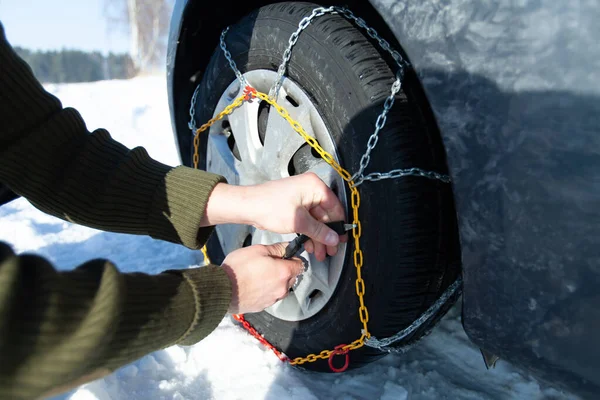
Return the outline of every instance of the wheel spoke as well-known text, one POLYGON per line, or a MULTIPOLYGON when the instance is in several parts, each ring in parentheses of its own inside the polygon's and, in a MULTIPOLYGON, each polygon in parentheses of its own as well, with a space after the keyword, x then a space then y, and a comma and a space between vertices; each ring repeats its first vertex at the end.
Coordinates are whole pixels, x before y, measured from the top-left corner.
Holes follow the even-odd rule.
POLYGON ((272 312, 279 313, 292 316, 297 318, 301 318, 305 312, 302 307, 297 298, 292 291, 284 298, 267 309, 272 312))
POLYGON ((216 230, 221 247, 225 255, 227 255, 233 251, 242 247, 246 238, 251 232, 252 227, 246 225, 228 224, 217 225, 216 230))
MULTIPOLYGON (((254 99, 243 104, 221 122, 210 127, 207 160, 208 170, 226 177, 229 183, 240 185, 252 185, 289 176, 293 160, 293 175, 310 171, 315 173, 331 188, 338 191, 343 205, 347 205, 344 183, 332 167, 314 153, 305 141, 273 107, 254 99)), ((307 269, 302 275, 297 285, 289 295, 265 310, 272 315, 286 321, 301 321, 313 316, 321 310, 332 296, 337 286, 344 266, 346 245, 340 244, 337 255, 320 262, 306 252, 301 255, 309 260, 307 269)), ((285 108, 292 119, 300 123, 308 135, 318 140, 319 144, 337 160, 335 143, 322 118, 309 96, 291 80, 286 79, 276 102, 285 108)), ((219 225, 216 230, 225 255, 248 244, 261 244, 265 245, 293 240, 297 234, 279 234, 239 225, 219 225)), ((250 71, 245 75, 251 85, 261 92, 268 92, 277 73, 265 70, 250 71)), ((239 85, 235 82, 221 95, 215 113, 224 108, 239 94, 239 85)))
POLYGON ((262 148, 259 137, 257 120, 258 116, 258 104, 257 100, 252 102, 246 102, 241 106, 233 111, 228 117, 232 132, 241 157, 242 164, 256 164, 258 155, 257 151, 262 148))
POLYGON ((297 303, 297 307, 299 307, 302 314, 304 315, 308 315, 310 306, 311 306, 310 301, 308 298, 295 291, 291 293, 288 297, 294 298, 296 303, 297 303))
POLYGON ((310 266, 309 270, 310 278, 319 281, 317 285, 319 289, 329 286, 330 278, 330 271, 329 258, 323 261, 319 261, 311 254, 309 258, 310 266))
POLYGON ((310 266, 303 275, 300 282, 293 293, 297 300, 299 306, 304 314, 308 315, 312 307, 317 306, 319 301, 324 300, 329 298, 333 290, 329 284, 329 263, 327 260, 322 262, 316 260, 311 254, 309 258, 310 266))
POLYGON ((326 184, 330 187, 334 186, 336 181, 339 180, 339 176, 337 172, 328 164, 324 160, 320 159, 312 166, 308 170, 308 172, 312 172, 316 174, 326 184))
POLYGON ((278 179, 289 176, 288 169, 289 163, 294 155, 305 142, 304 139, 295 132, 287 121, 280 116, 274 109, 270 109, 268 118, 266 135, 264 141, 264 147, 261 152, 261 156, 258 166, 260 170, 267 174, 267 178, 271 180, 278 179))
POLYGON ((208 141, 207 162, 207 170, 225 177, 230 184, 239 185, 239 175, 236 169, 236 161, 227 144, 227 139, 224 135, 216 134, 211 134, 208 141))
POLYGON ((254 232, 252 239, 252 245, 256 244, 269 245, 280 242, 288 242, 294 239, 298 235, 292 234, 281 234, 275 233, 268 231, 256 229, 252 228, 254 232))

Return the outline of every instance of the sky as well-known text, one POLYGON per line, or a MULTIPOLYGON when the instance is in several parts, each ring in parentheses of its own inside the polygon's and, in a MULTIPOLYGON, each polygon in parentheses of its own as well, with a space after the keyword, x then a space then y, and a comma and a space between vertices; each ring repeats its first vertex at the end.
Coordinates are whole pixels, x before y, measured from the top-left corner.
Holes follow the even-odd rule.
POLYGON ((127 52, 129 48, 128 37, 125 29, 108 28, 103 12, 105 0, 0 0, 0 21, 4 26, 8 41, 14 46, 19 46, 31 49, 52 50, 65 48, 89 51, 99 51, 105 54, 109 52, 118 53, 127 52))

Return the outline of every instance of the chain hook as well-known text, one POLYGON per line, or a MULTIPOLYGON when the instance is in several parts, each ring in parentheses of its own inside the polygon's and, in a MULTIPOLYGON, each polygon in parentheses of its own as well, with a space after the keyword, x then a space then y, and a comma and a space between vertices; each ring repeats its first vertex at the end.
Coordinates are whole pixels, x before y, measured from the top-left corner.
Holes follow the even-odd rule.
POLYGON ((349 349, 345 349, 346 344, 341 344, 336 346, 329 356, 328 363, 329 366, 332 371, 338 373, 346 371, 349 365, 349 349), (345 356, 345 361, 343 366, 339 368, 334 367, 333 362, 333 357, 336 355, 341 355, 345 356))

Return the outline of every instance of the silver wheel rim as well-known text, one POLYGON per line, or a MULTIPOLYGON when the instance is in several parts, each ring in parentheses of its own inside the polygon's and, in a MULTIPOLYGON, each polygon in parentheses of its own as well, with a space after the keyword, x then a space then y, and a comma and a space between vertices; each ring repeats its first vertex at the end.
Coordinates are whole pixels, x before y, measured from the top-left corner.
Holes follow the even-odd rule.
MULTIPOLYGON (((343 205, 347 210, 347 200, 343 181, 336 171, 321 159, 315 156, 302 137, 272 108, 266 115, 265 106, 256 99, 246 102, 227 117, 210 127, 207 150, 207 170, 225 177, 231 185, 252 185, 289 176, 290 163, 299 168, 295 173, 313 172, 338 194, 343 205)), ((290 295, 264 310, 275 317, 289 321, 300 321, 316 315, 331 298, 339 281, 344 264, 347 244, 341 243, 336 255, 320 262, 311 254, 303 252, 300 256, 308 261, 308 266, 290 295)), ((298 121, 309 135, 315 137, 321 146, 339 162, 335 144, 323 120, 309 97, 296 83, 286 78, 277 98, 277 103, 283 106, 294 120, 298 121)), ((256 229, 252 226, 238 225, 220 225, 215 229, 224 254, 250 244, 268 244, 293 240, 294 234, 283 235, 256 229)), ((267 93, 277 77, 275 72, 268 70, 255 70, 243 74, 248 83, 261 92, 267 93)), ((215 116, 242 93, 240 85, 236 79, 229 85, 220 98, 215 110, 215 116)))

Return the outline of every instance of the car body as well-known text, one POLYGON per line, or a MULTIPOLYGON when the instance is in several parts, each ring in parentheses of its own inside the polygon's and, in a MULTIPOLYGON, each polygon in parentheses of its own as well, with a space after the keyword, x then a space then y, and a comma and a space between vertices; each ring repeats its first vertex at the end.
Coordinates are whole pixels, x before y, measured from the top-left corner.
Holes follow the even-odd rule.
MULTIPOLYGON (((600 6, 594 2, 542 1, 410 1, 374 0, 367 2, 346 2, 355 13, 364 18, 404 53, 419 77, 444 141, 455 196, 463 261, 463 325, 470 339, 479 347, 532 372, 539 377, 586 395, 600 392, 600 178, 600 46, 596 43, 600 35, 600 6)), ((192 93, 217 43, 221 30, 255 8, 272 2, 254 0, 235 7, 188 0, 176 1, 169 40, 167 67, 170 107, 175 135, 184 164, 188 163, 191 152, 182 135, 189 135, 189 100, 192 93)))

